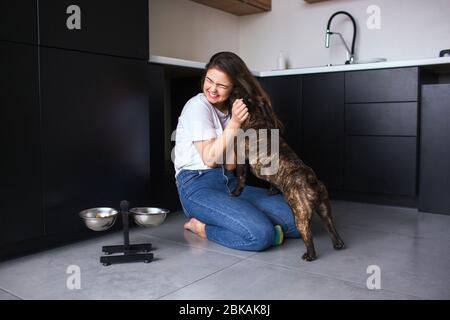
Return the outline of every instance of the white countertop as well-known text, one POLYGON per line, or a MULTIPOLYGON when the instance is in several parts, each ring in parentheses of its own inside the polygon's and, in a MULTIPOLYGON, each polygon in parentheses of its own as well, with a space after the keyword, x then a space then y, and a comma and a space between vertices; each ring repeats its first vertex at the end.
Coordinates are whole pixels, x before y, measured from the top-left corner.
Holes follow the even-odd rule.
MULTIPOLYGON (((349 71, 379 69, 401 67, 420 66, 446 64, 450 64, 450 57, 438 57, 436 58, 421 59, 413 60, 393 61, 389 61, 370 63, 366 63, 347 65, 321 66, 313 67, 294 68, 283 70, 259 71, 251 71, 256 76, 262 77, 277 76, 295 75, 304 74, 349 71)), ((186 67, 200 69, 204 69, 207 63, 181 59, 161 56, 151 55, 148 62, 170 65, 186 67)))
POLYGON ((206 65, 206 63, 199 62, 197 61, 187 60, 169 57, 150 55, 150 57, 149 62, 154 63, 177 66, 193 68, 200 69, 204 69, 206 65))

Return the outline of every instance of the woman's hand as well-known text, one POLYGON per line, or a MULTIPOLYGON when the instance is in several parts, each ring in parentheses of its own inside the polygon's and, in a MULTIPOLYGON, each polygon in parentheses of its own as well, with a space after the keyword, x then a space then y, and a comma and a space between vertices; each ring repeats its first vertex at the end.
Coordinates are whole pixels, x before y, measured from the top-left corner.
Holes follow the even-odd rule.
POLYGON ((233 104, 231 112, 232 112, 231 120, 229 120, 233 122, 237 125, 240 126, 249 116, 248 109, 245 104, 244 105, 243 99, 236 99, 233 104))

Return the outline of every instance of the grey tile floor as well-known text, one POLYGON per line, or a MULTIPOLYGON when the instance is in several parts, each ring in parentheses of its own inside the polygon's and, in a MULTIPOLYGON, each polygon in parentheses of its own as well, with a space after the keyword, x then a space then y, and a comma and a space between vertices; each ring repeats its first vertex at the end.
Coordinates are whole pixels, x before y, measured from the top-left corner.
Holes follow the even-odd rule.
POLYGON ((335 251, 319 219, 314 219, 313 229, 318 261, 306 262, 300 258, 305 249, 300 239, 289 239, 281 246, 257 253, 232 250, 199 238, 182 228, 185 218, 180 212, 170 214, 163 225, 153 228, 135 228, 130 232, 131 243, 151 242, 154 247, 155 260, 151 264, 137 263, 114 265, 105 267, 100 264, 101 246, 122 243, 122 233, 115 233, 0 263, 0 299, 228 299, 446 299, 450 299, 450 216, 419 212, 415 209, 340 201, 333 201, 332 205, 337 226, 347 246, 345 250, 335 251), (367 274, 367 268, 372 265, 379 266, 381 289, 368 289, 366 283, 371 274, 367 274), (80 267, 80 289, 68 289, 67 282, 74 277, 68 271, 68 267, 73 265, 80 267))

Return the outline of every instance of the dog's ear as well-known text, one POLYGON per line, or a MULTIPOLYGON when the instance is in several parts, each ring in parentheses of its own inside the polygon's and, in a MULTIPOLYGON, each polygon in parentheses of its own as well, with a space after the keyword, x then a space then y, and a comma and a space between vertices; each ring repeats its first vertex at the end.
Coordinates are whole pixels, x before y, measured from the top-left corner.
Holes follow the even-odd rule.
POLYGON ((234 87, 230 95, 230 100, 233 104, 236 99, 240 99, 244 97, 244 93, 242 89, 239 87, 234 87))
POLYGON ((230 100, 232 104, 233 104, 236 99, 243 99, 244 105, 245 103, 248 109, 252 113, 257 106, 254 100, 241 88, 235 87, 230 95, 230 100))

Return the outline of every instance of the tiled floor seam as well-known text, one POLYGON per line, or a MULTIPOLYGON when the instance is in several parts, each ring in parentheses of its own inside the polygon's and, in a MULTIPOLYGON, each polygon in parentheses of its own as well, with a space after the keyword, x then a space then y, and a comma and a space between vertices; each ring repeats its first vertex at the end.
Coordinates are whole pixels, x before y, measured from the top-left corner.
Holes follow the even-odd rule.
POLYGON ((11 292, 4 288, 0 286, 0 291, 2 291, 7 294, 12 296, 20 300, 24 300, 24 299, 11 292))
POLYGON ((242 258, 242 259, 225 267, 215 271, 209 274, 190 283, 184 286, 165 294, 161 296, 156 298, 155 300, 160 300, 160 299, 172 294, 185 288, 197 283, 214 275, 233 266, 242 262, 246 260, 248 260, 248 258, 242 258))
POLYGON ((347 229, 345 228, 354 229, 365 231, 377 232, 387 234, 394 235, 406 238, 414 239, 418 240, 422 239, 433 240, 439 240, 442 238, 434 237, 429 237, 417 236, 405 234, 389 231, 382 230, 378 229, 374 229, 367 227, 362 227, 357 225, 349 224, 344 226, 340 226, 340 228, 347 229))
MULTIPOLYGON (((249 258, 244 260, 250 260, 269 265, 271 265, 284 268, 289 270, 302 272, 303 273, 307 273, 312 275, 321 277, 332 280, 336 280, 353 285, 359 288, 366 289, 367 289, 363 284, 353 281, 347 279, 343 279, 336 277, 331 276, 326 274, 313 272, 307 270, 294 268, 294 267, 281 264, 274 263, 268 262, 263 261, 249 257, 249 258)), ((380 289, 378 290, 384 291, 390 293, 400 294, 411 297, 411 298, 424 299, 429 299, 429 298, 417 296, 402 292, 395 291, 388 289, 380 289)))
POLYGON ((172 240, 158 236, 142 234, 139 234, 148 238, 153 238, 162 239, 162 240, 176 244, 180 246, 193 248, 210 252, 222 254, 242 259, 245 259, 252 256, 257 254, 257 252, 253 253, 246 257, 241 256, 216 250, 206 248, 189 244, 184 243, 176 241, 177 240, 172 240))

